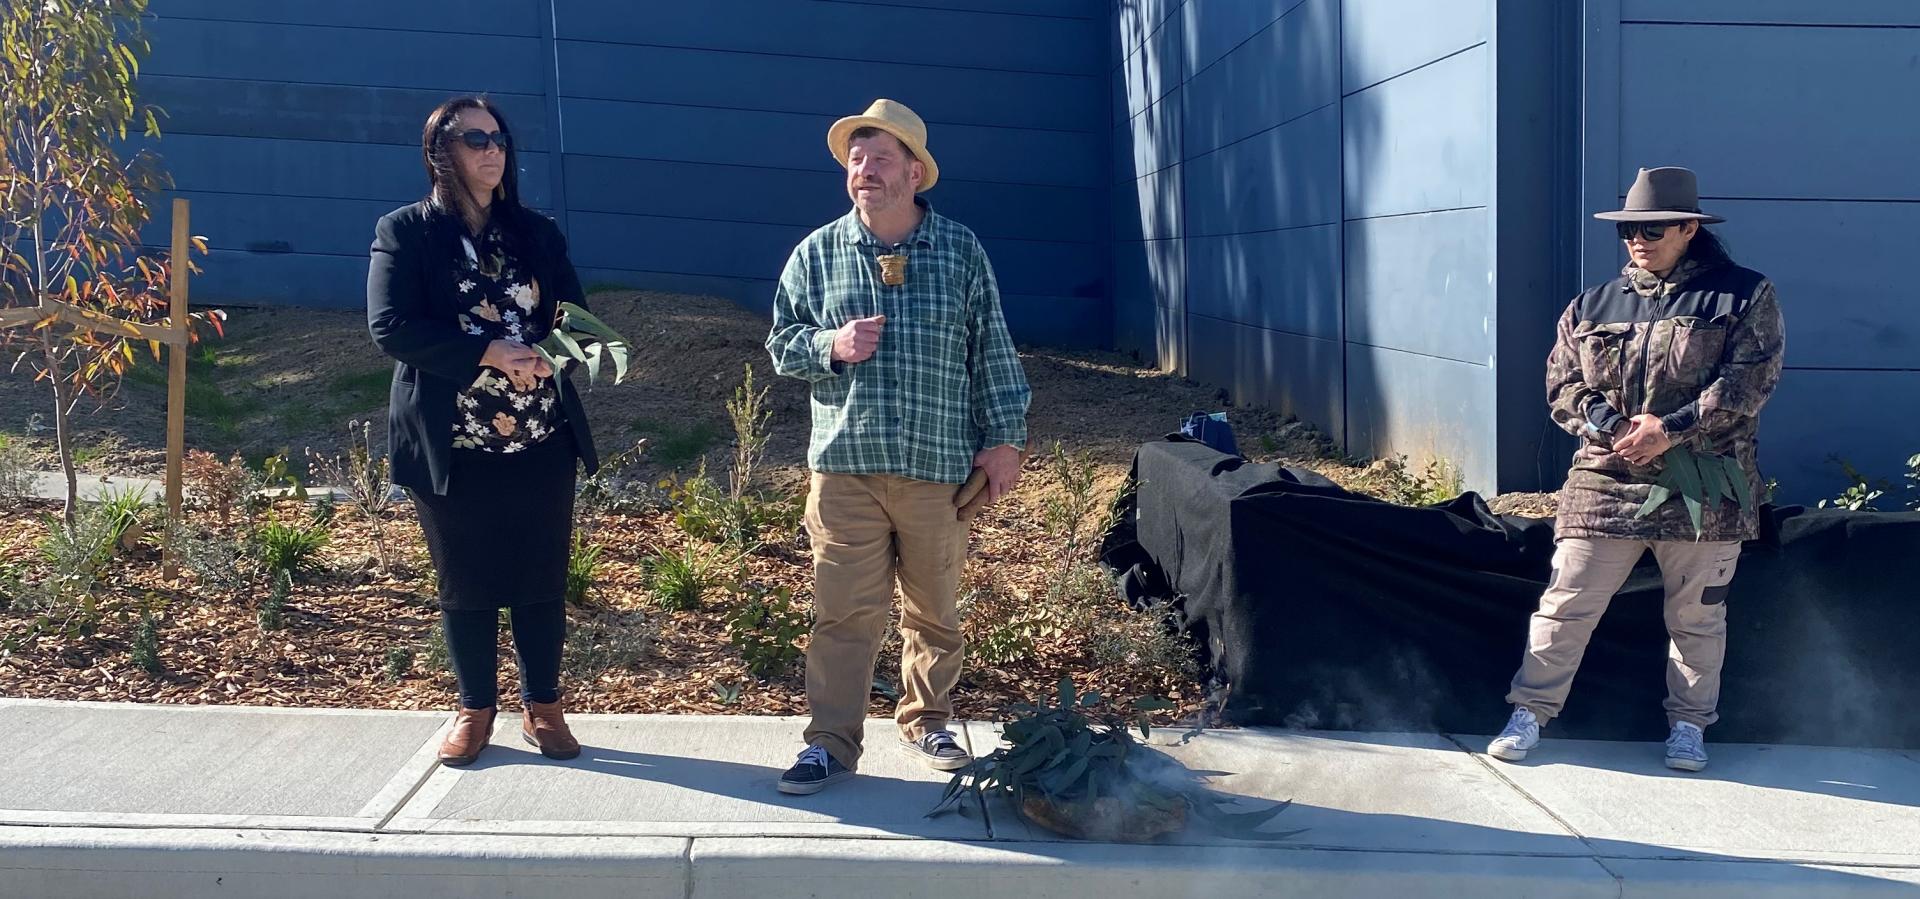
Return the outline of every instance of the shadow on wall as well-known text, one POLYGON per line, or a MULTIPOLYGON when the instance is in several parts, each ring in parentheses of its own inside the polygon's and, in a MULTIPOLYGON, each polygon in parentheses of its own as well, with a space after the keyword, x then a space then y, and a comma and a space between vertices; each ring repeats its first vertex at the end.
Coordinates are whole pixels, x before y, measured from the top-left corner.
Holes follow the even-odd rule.
POLYGON ((1180 179, 1180 91, 1182 64, 1165 54, 1172 33, 1162 34, 1162 29, 1177 28, 1179 0, 1122 0, 1117 7, 1115 40, 1123 58, 1117 70, 1114 101, 1112 203, 1115 346, 1158 370, 1185 373, 1185 266, 1180 179))
POLYGON ((1265 406, 1309 420, 1340 441, 1345 433, 1344 276, 1341 254, 1340 89, 1337 0, 1271 3, 1273 19, 1252 23, 1244 8, 1136 0, 1122 0, 1116 14, 1121 48, 1140 44, 1118 70, 1116 114, 1136 113, 1115 125, 1116 344, 1225 389, 1230 402, 1265 406), (1155 46, 1178 45, 1178 61, 1153 60, 1155 46))

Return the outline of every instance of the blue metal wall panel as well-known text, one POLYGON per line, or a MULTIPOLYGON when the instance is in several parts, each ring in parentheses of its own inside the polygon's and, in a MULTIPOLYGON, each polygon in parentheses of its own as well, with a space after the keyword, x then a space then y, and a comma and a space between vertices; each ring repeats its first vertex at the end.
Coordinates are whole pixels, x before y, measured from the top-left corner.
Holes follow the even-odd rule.
MULTIPOLYGON (((1351 341, 1481 365, 1491 365, 1494 357, 1494 295, 1487 209, 1474 209, 1352 221, 1346 225, 1345 253, 1347 332, 1351 341)), ((1544 354, 1538 359, 1514 360, 1517 364, 1542 365, 1544 354)))
MULTIPOLYGON (((189 199, 193 233, 206 236, 211 247, 252 252, 319 254, 357 257, 362 260, 362 291, 364 287, 364 268, 377 219, 404 203, 390 200, 350 200, 250 194, 203 193, 179 191, 173 195, 189 199)), ((150 246, 166 246, 169 239, 168 221, 163 215, 143 229, 143 240, 150 246)), ((357 298, 364 303, 364 293, 357 298)))
POLYGON ((161 14, 148 27, 153 52, 143 71, 160 75, 383 87, 399 85, 453 92, 489 90, 537 95, 544 91, 539 39, 526 36, 467 34, 446 42, 426 39, 418 32, 367 28, 269 24, 171 18, 161 14))
MULTIPOLYGON (((1276 21, 1258 30, 1209 67, 1190 77, 1184 129, 1188 153, 1197 156, 1294 120, 1339 100, 1339 18, 1337 0, 1304 0, 1276 21)), ((1264 9, 1269 5, 1248 0, 1230 0, 1241 8, 1264 9)), ((1213 16, 1201 15, 1200 22, 1213 21, 1213 16)), ((1200 9, 1218 8, 1217 1, 1200 9)))
POLYGON ((1187 0, 1114 0, 1115 32, 1119 41, 1122 56, 1129 56, 1143 46, 1168 18, 1178 12, 1187 0))
POLYGON ((1805 0, 1625 0, 1619 4, 1621 20, 1631 22, 1653 21, 1691 23, 1766 24, 1791 24, 1821 26, 1857 25, 1879 25, 1920 27, 1920 6, 1909 0, 1847 0, 1841 3, 1812 3, 1805 0))
MULTIPOLYGON (((1777 501, 1808 504, 1835 496, 1849 485, 1839 461, 1846 461, 1871 480, 1899 484, 1908 458, 1920 451, 1920 371, 1835 371, 1788 369, 1761 416, 1759 461, 1763 476, 1778 481, 1777 501)), ((1881 503, 1881 509, 1899 508, 1899 500, 1881 503)), ((1788 347, 1792 354, 1791 319, 1788 347)))
MULTIPOLYGON (((421 198, 429 188, 418 148, 373 144, 174 134, 157 141, 138 141, 137 146, 149 146, 162 160, 178 188, 184 191, 387 201, 395 206, 421 198)), ((547 153, 521 152, 519 180, 523 202, 534 207, 551 206, 549 157, 547 153)))
POLYGON ((1341 379, 1328 377, 1328 373, 1341 371, 1342 353, 1340 342, 1286 333, 1191 314, 1187 316, 1188 340, 1191 353, 1186 365, 1192 379, 1226 388, 1232 403, 1260 405, 1286 411, 1336 434, 1345 429, 1341 379))
POLYGON ((1159 101, 1186 80, 1181 18, 1170 15, 1123 64, 1127 115, 1136 116, 1147 107, 1159 101))
POLYGON ((1621 136, 1622 190, 1640 165, 1685 164, 1700 170, 1703 195, 1718 197, 1920 200, 1920 167, 1914 164, 1920 143, 1920 33, 1908 28, 1870 28, 1629 25, 1621 28, 1621 58, 1637 63, 1659 59, 1659 66, 1635 64, 1622 68, 1622 92, 1629 98, 1621 136), (1889 108, 1891 98, 1904 98, 1905 114, 1889 108), (1814 69, 1787 60, 1819 60, 1814 69))
MULTIPOLYGON (((1920 369, 1920 316, 1913 298, 1911 265, 1920 234, 1920 203, 1718 200, 1713 203, 1731 221, 1713 228, 1724 236, 1736 259, 1770 276, 1777 286, 1787 324, 1788 363, 1795 367, 1838 368, 1920 369), (1809 252, 1806 236, 1818 233, 1822 245, 1845 247, 1846 264, 1836 264, 1823 252, 1809 252)), ((1920 396, 1913 410, 1920 417, 1920 396)))
POLYGON ((1350 446, 1374 456, 1406 455, 1417 465, 1440 458, 1456 467, 1471 490, 1476 485, 1492 485, 1495 480, 1495 457, 1485 424, 1494 421, 1494 372, 1488 367, 1349 342, 1347 349, 1347 431, 1350 446))
POLYGON ((382 0, 331 0, 309 3, 236 2, 232 0, 164 0, 156 6, 156 12, 167 19, 198 19, 275 24, 369 27, 450 34, 539 36, 540 32, 536 6, 521 0, 461 0, 456 11, 441 3, 382 0))
POLYGON ((1341 308, 1342 280, 1339 226, 1332 224, 1302 228, 1188 239, 1190 313, 1335 341, 1341 339, 1341 308))
POLYGON ((937 136, 952 124, 1096 132, 1109 126, 1104 108, 1107 85, 1098 74, 1045 74, 871 62, 863 60, 800 58, 700 49, 640 46, 564 40, 557 47, 560 89, 569 97, 648 102, 720 108, 805 113, 837 117, 859 111, 879 95, 905 98, 937 136))
POLYGON ((1085 20, 1100 22, 1105 21, 1111 5, 1111 0, 861 0, 869 5, 997 13, 1022 16, 1034 16, 1085 20))
MULTIPOLYGON (((367 253, 350 256, 294 253, 254 253, 241 250, 213 248, 207 256, 197 259, 205 273, 193 278, 192 294, 195 304, 232 303, 282 304, 343 309, 364 309, 366 305, 367 253)), ((373 220, 365 222, 365 244, 372 243, 373 220)))
POLYGON ((1188 159, 1185 182, 1188 231, 1195 235, 1217 235, 1334 223, 1340 219, 1340 120, 1338 108, 1328 107, 1210 154, 1188 159))
MULTIPOLYGON (((734 278, 778 277, 793 248, 814 229, 808 226, 771 225, 593 212, 575 209, 571 251, 578 266, 734 278)), ((1096 245, 992 240, 982 240, 1004 292, 1056 296, 1104 297, 1105 256, 1096 245)))
MULTIPOLYGON (((738 216, 748 222, 816 227, 845 214, 851 207, 841 172, 805 171, 591 156, 567 156, 568 204, 574 210, 617 212, 641 209, 658 216, 714 220, 718 215, 738 216)), ((1107 194, 1097 190, 945 180, 925 197, 936 210, 964 224, 981 237, 1099 243, 1106 238, 1098 224, 1106 217, 1107 194)))
POLYGON ((1183 217, 1182 166, 1175 166, 1139 179, 1114 191, 1114 205, 1111 219, 1114 239, 1123 242, 1150 240, 1177 239, 1184 236, 1186 227, 1183 217))
POLYGON ((1185 341, 1186 293, 1186 240, 1170 239, 1115 244, 1113 256, 1115 269, 1112 297, 1116 349, 1134 353, 1147 365, 1170 371, 1181 371, 1185 341))
MULTIPOLYGON (((1186 41, 1188 70, 1191 77, 1213 65, 1231 52, 1254 40, 1276 22, 1302 4, 1305 0, 1188 0, 1181 9, 1186 41)), ((1333 4, 1318 0, 1311 1, 1333 10, 1333 4)))
POLYGON ((556 0, 557 33, 561 39, 752 52, 787 56, 841 58, 1013 71, 1094 74, 1104 69, 1105 56, 1100 43, 1106 29, 1099 21, 1023 16, 860 3, 800 3, 789 0, 704 0, 698 3, 556 0))
POLYGON ((1493 26, 1492 0, 1342 0, 1342 78, 1345 92, 1352 93, 1403 74, 1488 41, 1493 26))
MULTIPOLYGON (((195 134, 383 144, 419 148, 424 119, 433 108, 451 95, 449 91, 400 87, 380 88, 346 85, 312 85, 262 81, 189 78, 143 74, 136 83, 142 101, 160 106, 166 112, 160 123, 164 135, 195 134)), ((543 97, 489 92, 489 96, 508 117, 518 146, 524 150, 549 150, 543 97)))
MULTIPOLYGON (((766 112, 568 98, 561 100, 567 132, 567 153, 838 172, 838 166, 825 143, 826 131, 839 116, 766 112)), ((1080 187, 1103 186, 1107 162, 1104 134, 949 125, 930 131, 929 149, 939 160, 944 178, 1080 187)))
POLYGON ((1115 129, 1113 137, 1113 165, 1116 184, 1134 180, 1140 176, 1161 171, 1180 162, 1183 157, 1182 89, 1176 87, 1166 97, 1115 129))
POLYGON ((640 286, 702 287, 760 307, 794 242, 847 209, 842 176, 823 142, 827 125, 884 94, 906 102, 928 119, 945 178, 930 198, 942 212, 976 229, 994 256, 1006 295, 1032 298, 1016 317, 1024 333, 1076 334, 1046 322, 1053 315, 1105 334, 1108 257, 1109 118, 1106 109, 1108 4, 1099 0, 889 0, 860 3, 724 0, 699 4, 635 4, 606 0, 476 0, 453 15, 445 4, 411 0, 347 0, 315 6, 159 0, 151 33, 156 50, 140 83, 144 98, 169 110, 161 151, 195 205, 195 231, 209 235, 230 272, 210 272, 195 289, 200 298, 360 305, 373 218, 425 192, 416 150, 426 111, 453 93, 487 91, 511 117, 522 154, 522 198, 536 207, 578 211, 566 221, 582 267, 640 286), (937 36, 937 40, 848 41, 873 32, 937 36), (450 63, 450 58, 488 60, 480 67, 450 63), (298 276, 279 277, 276 262, 298 276))
POLYGON ((1490 54, 1482 47, 1460 53, 1346 97, 1343 113, 1345 209, 1349 219, 1481 206, 1490 203, 1491 117, 1490 54))

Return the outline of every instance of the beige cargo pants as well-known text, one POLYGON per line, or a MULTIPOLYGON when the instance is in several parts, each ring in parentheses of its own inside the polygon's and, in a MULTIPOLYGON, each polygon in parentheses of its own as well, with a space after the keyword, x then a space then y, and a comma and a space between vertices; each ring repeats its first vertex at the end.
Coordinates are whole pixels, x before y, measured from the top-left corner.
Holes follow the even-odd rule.
POLYGON ((1726 635, 1725 589, 1733 577, 1741 549, 1739 542, 1649 541, 1571 538, 1560 541, 1554 557, 1552 579, 1531 619, 1528 643, 1521 667, 1513 680, 1508 702, 1531 710, 1543 723, 1559 715, 1595 626, 1645 550, 1652 549, 1662 574, 1665 591, 1665 619, 1671 638, 1666 674, 1669 695, 1665 704, 1669 725, 1683 720, 1704 728, 1716 722, 1726 635))

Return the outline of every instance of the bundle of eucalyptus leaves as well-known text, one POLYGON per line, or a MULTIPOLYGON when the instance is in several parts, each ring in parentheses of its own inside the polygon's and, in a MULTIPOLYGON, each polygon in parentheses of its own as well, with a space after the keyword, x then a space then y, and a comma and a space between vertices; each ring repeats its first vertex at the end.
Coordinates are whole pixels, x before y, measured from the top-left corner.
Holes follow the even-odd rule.
POLYGON ((617 331, 583 308, 571 302, 562 302, 559 306, 558 318, 552 331, 533 347, 557 372, 562 368, 563 360, 576 361, 585 366, 589 376, 589 387, 597 382, 604 359, 611 359, 614 367, 613 383, 617 384, 626 378, 631 357, 631 344, 617 331))
MULTIPOLYGON (((1173 758, 1133 738, 1128 728, 1138 728, 1143 740, 1151 735, 1150 712, 1172 707, 1160 700, 1136 700, 1131 719, 1111 714, 1096 722, 1089 714, 1103 700, 1097 692, 1077 696, 1071 678, 1062 678, 1057 703, 1046 705, 1021 704, 1013 708, 1015 717, 1004 726, 1004 745, 957 772, 929 817, 952 808, 967 814, 966 798, 1004 797, 1030 822, 1072 836, 1103 839, 1129 839, 1127 818, 1183 822, 1189 812, 1225 835, 1244 840, 1280 841, 1301 832, 1267 833, 1258 829, 1289 807, 1285 802, 1253 812, 1231 812, 1222 807, 1239 803, 1241 799, 1208 788, 1206 775, 1190 771, 1173 758)), ((1154 832, 1137 834, 1150 839, 1154 832)))
POLYGON ((1746 474, 1734 457, 1699 453, 1675 444, 1662 455, 1662 467, 1648 498, 1635 515, 1635 519, 1643 519, 1678 494, 1686 506, 1697 537, 1703 533, 1703 510, 1709 505, 1717 507, 1723 501, 1736 500, 1743 513, 1754 510, 1754 496, 1746 474))

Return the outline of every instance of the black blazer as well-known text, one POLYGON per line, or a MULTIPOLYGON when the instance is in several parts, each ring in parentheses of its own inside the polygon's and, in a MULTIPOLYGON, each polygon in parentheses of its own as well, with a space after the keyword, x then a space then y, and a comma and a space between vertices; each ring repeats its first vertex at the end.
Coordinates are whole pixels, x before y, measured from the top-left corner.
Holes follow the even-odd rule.
MULTIPOLYGON (((389 451, 394 484, 442 495, 447 493, 457 396, 475 380, 490 339, 465 332, 456 323, 463 308, 451 273, 465 254, 459 242, 464 225, 454 216, 434 213, 423 201, 394 211, 378 220, 368 280, 368 324, 374 344, 396 360, 389 400, 389 451)), ((581 285, 568 256, 566 240, 552 220, 530 211, 524 238, 533 244, 521 251, 533 257, 523 261, 539 280, 540 297, 534 320, 547 321, 562 300, 586 306, 581 285)), ((572 365, 556 380, 566 421, 588 474, 598 470, 598 459, 577 390, 571 383, 572 365)))

